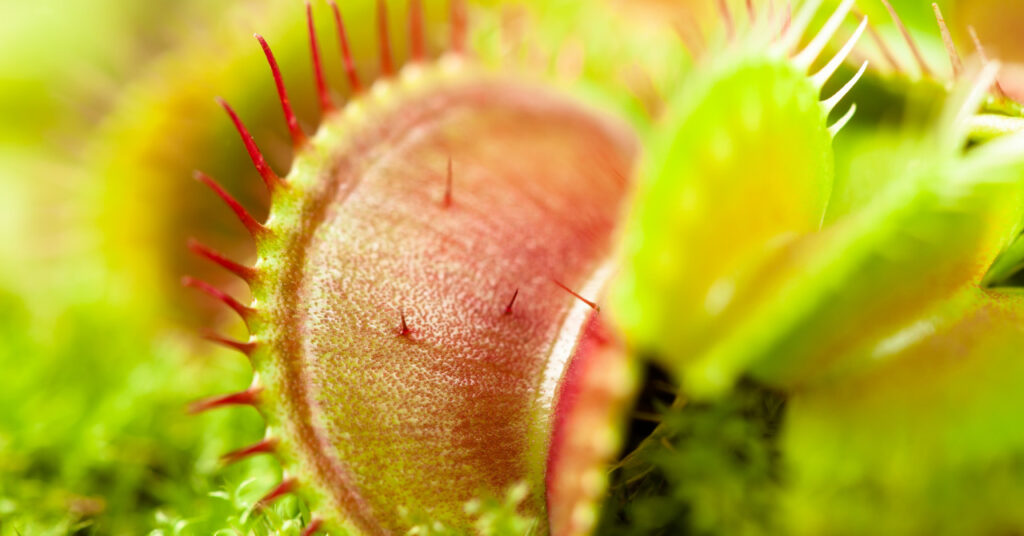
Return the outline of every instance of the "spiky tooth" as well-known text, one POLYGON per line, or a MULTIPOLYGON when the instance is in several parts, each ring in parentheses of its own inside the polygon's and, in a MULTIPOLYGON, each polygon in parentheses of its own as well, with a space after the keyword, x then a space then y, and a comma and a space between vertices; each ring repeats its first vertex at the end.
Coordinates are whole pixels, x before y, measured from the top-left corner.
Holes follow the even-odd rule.
POLYGON ((831 113, 842 99, 848 94, 860 79, 866 70, 869 62, 865 60, 855 75, 841 88, 831 97, 821 103, 827 113, 831 113))
POLYGON ((704 36, 699 24, 695 21, 692 13, 684 13, 680 22, 675 27, 675 31, 683 47, 690 56, 695 62, 705 55, 706 44, 704 36))
POLYGON ((735 30, 732 15, 726 0, 718 0, 717 5, 726 33, 727 39, 732 40, 735 34, 735 30))
POLYGON ((319 518, 313 518, 308 525, 302 533, 302 536, 312 536, 320 530, 323 524, 323 520, 319 518))
POLYGON ((216 193, 229 207, 254 238, 259 239, 269 233, 268 229, 254 218, 240 203, 215 181, 203 172, 197 170, 193 173, 194 179, 206 185, 216 193))
POLYGON ((961 59, 953 41, 948 27, 946 24, 940 8, 936 2, 932 4, 934 14, 944 43, 949 57, 953 73, 954 79, 958 79, 963 70, 963 65, 961 59))
POLYGON ((331 98, 324 73, 320 53, 310 1, 306 0, 305 6, 306 10, 307 26, 313 68, 318 98, 322 112, 326 114, 334 110, 334 105, 331 98))
MULTIPOLYGON (((785 8, 780 10, 780 18, 781 22, 780 31, 781 35, 787 35, 791 28, 793 17, 793 9, 792 0, 787 0, 785 8)), ((797 36, 796 40, 800 40, 800 36, 797 36)))
POLYGON ((267 41, 260 34, 254 34, 262 49, 271 70, 277 92, 282 109, 292 141, 293 147, 297 149, 303 146, 307 140, 306 136, 299 125, 296 117, 290 103, 287 92, 279 66, 273 53, 267 41))
POLYGON ((242 304, 222 290, 204 281, 188 276, 184 276, 181 281, 183 286, 197 289, 206 294, 223 303, 232 309, 246 322, 255 314, 255 310, 247 306, 242 304))
POLYGON ((275 501, 285 495, 291 493, 295 490, 297 483, 294 478, 289 477, 284 479, 274 488, 260 499, 259 499, 252 509, 259 511, 264 509, 269 506, 275 501))
POLYGON ((363 87, 355 67, 354 62, 342 17, 337 4, 334 0, 330 0, 330 5, 332 9, 340 46, 344 69, 352 91, 359 94, 363 91, 363 87))
POLYGON ((269 191, 274 194, 284 184, 275 172, 271 169, 247 128, 233 109, 223 98, 217 97, 216 100, 229 116, 244 144, 247 152, 269 191))
POLYGON ((832 126, 828 127, 829 132, 833 138, 839 133, 852 118, 856 111, 857 105, 853 104, 845 115, 835 122, 832 126))
POLYGON ((836 55, 824 66, 818 72, 811 76, 811 80, 818 88, 822 88, 848 56, 858 42, 864 31, 868 22, 866 15, 853 34, 836 55))
MULTIPOLYGON (((895 57, 890 49, 873 25, 870 22, 867 27, 867 31, 869 35, 890 67, 897 72, 902 73, 904 70, 899 62, 895 57)), ((855 9, 853 12, 858 18, 865 17, 862 13, 855 9)))
POLYGON ((259 397, 260 389, 257 387, 250 387, 249 389, 239 392, 205 399, 192 403, 189 407, 189 412, 195 414, 223 407, 234 406, 251 406, 256 407, 259 403, 259 397))
POLYGON ((247 282, 251 282, 257 276, 257 272, 254 268, 237 263, 227 258, 218 252, 206 246, 193 237, 188 240, 188 247, 193 253, 218 265, 239 277, 247 282))
POLYGON ((923 76, 932 77, 932 72, 913 38, 900 17, 888 0, 880 0, 888 11, 892 19, 897 26, 912 53, 923 76))
POLYGON ((788 1, 777 9, 774 0, 769 0, 764 8, 761 9, 760 21, 770 32, 773 36, 772 43, 778 43, 786 33, 789 15, 791 7, 788 1))
POLYGON ((459 55, 464 55, 466 50, 466 38, 468 26, 468 19, 465 0, 451 0, 451 47, 454 52, 459 55))
MULTIPOLYGON (((975 46, 977 53, 983 64, 987 64, 990 62, 984 47, 982 44, 974 27, 970 25, 967 28, 970 35, 975 46)), ((994 84, 996 91, 1000 97, 1007 98, 1007 95, 997 77, 997 78, 994 84)))
POLYGON ((239 341, 227 338, 212 332, 208 331, 203 333, 203 338, 209 341, 226 347, 240 352, 250 358, 259 344, 254 341, 239 341))
POLYGON ((423 9, 422 0, 409 0, 409 33, 411 53, 411 57, 414 62, 422 62, 425 58, 423 9))
POLYGON ((260 454, 271 454, 275 452, 277 445, 277 440, 274 438, 265 438, 259 442, 249 446, 229 452, 221 457, 222 462, 226 464, 231 464, 236 463, 246 458, 260 454))
POLYGON ((811 20, 820 7, 822 0, 808 0, 800 6, 794 17, 791 10, 787 10, 787 14, 783 30, 784 34, 781 43, 782 51, 788 54, 796 48, 811 20))
POLYGON ((854 0, 844 0, 836 10, 830 17, 811 41, 794 59, 795 63, 805 69, 809 69, 818 57, 827 44, 834 36, 840 25, 849 13, 853 6, 854 0))
POLYGON ((381 72, 384 77, 389 78, 394 75, 394 70, 391 51, 391 47, 388 22, 388 18, 386 0, 377 0, 377 27, 379 43, 380 63, 381 72))

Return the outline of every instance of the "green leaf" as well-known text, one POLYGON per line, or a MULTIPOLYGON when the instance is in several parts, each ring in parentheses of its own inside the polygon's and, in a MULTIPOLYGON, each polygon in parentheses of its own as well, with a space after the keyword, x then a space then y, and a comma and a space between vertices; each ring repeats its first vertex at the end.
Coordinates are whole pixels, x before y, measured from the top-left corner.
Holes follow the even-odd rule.
MULTIPOLYGON (((892 164, 883 179, 868 177, 872 184, 884 185, 869 199, 816 233, 810 217, 821 214, 823 186, 809 179, 832 157, 826 138, 820 149, 795 135, 787 135, 797 148, 784 166, 766 166, 769 172, 756 173, 746 162, 754 149, 731 155, 724 174, 712 165, 686 168, 699 157, 685 155, 697 142, 692 133, 725 128, 730 108, 713 108, 710 100, 693 113, 702 120, 682 129, 669 146, 667 165, 639 199, 643 208, 627 249, 629 267, 619 300, 629 332, 642 348, 654 349, 681 376, 687 393, 698 397, 719 395, 747 372, 775 387, 792 388, 873 365, 857 350, 878 340, 970 285, 979 283, 992 262, 1019 232, 1024 204, 1024 138, 1004 138, 961 155, 971 118, 995 72, 988 68, 973 85, 964 85, 952 100, 934 133, 890 156, 892 164), (756 178, 773 176, 772 171, 797 180, 798 189, 766 188, 756 178), (722 196, 736 183, 744 188, 722 196), (632 292, 636 300, 620 299, 632 292)), ((717 90, 735 108, 742 108, 746 96, 717 90)), ((761 148, 784 146, 782 136, 762 135, 761 148)), ((800 122, 793 120, 772 130, 791 134, 800 122)), ((742 139, 736 127, 719 135, 722 140, 742 139)), ((714 145, 700 147, 700 154, 716 154, 714 145)))
POLYGON ((1024 498, 1024 429, 1018 423, 1024 407, 1024 363, 1019 352, 1024 340, 1024 295, 1019 290, 990 292, 969 289, 933 316, 914 322, 875 348, 873 355, 880 365, 864 374, 792 396, 783 437, 785 462, 791 470, 786 512, 794 534, 995 534, 1024 523, 1024 514, 1019 507, 1024 498))
POLYGON ((791 387, 844 372, 851 367, 872 366, 856 350, 882 337, 969 285, 979 283, 988 267, 1017 231, 1024 199, 1024 162, 1007 162, 1005 158, 1020 141, 1010 140, 1003 144, 986 147, 965 159, 921 149, 914 158, 908 155, 904 169, 894 169, 890 187, 867 207, 821 232, 793 243, 762 268, 757 287, 734 302, 727 314, 738 318, 726 337, 696 361, 688 379, 698 391, 704 386, 726 386, 717 382, 752 368, 755 375, 772 384, 791 387))
POLYGON ((818 100, 818 88, 783 54, 761 48, 762 42, 755 40, 724 54, 690 80, 671 101, 670 112, 653 139, 624 237, 624 269, 613 294, 612 311, 635 347, 653 352, 680 372, 689 360, 712 341, 711 332, 751 267, 760 263, 790 237, 819 229, 832 186, 831 136, 826 126, 826 112, 818 100))

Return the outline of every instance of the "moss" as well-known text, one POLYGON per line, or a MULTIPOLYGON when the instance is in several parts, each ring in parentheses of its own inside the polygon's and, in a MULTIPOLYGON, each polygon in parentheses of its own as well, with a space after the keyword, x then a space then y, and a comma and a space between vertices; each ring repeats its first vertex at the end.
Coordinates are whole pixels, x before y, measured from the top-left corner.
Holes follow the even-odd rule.
POLYGON ((776 533, 777 521, 774 517, 778 491, 781 485, 777 438, 786 401, 781 394, 745 381, 729 395, 713 402, 683 403, 681 407, 662 407, 662 420, 652 437, 627 456, 613 475, 612 492, 604 508, 604 516, 597 534, 604 536, 659 535, 763 535, 776 533))

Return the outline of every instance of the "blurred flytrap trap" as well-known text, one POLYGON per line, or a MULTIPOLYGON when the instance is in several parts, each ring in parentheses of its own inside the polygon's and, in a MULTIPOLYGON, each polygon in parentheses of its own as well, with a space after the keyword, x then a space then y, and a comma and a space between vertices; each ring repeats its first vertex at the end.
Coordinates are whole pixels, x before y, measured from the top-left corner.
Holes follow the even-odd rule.
POLYGON ((78 245, 18 258, 5 286, 3 367, 13 384, 0 395, 0 534, 347 534, 351 535, 1012 534, 1024 531, 1024 394, 1024 292, 1024 116, 1014 58, 978 4, 875 0, 553 1, 373 0, 299 3, 267 0, 234 10, 182 4, 169 17, 207 21, 169 43, 111 103, 99 128, 85 121, 73 161, 77 186, 56 206, 69 207, 76 238, 37 231, 43 242, 78 245), (196 342, 196 324, 207 340, 247 357, 248 365, 196 342), (184 272, 183 284, 213 298, 214 308, 172 284, 184 272), (260 414, 209 411, 226 406, 252 407, 260 414))

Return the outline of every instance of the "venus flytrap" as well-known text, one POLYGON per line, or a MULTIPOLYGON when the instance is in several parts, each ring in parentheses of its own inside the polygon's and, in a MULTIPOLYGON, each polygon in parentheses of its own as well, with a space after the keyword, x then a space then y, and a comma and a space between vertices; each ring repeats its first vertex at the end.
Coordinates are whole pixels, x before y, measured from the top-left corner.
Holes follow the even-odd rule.
MULTIPOLYGON (((941 2, 953 15, 947 20, 939 3, 909 3, 880 0, 857 5, 859 9, 871 14, 873 20, 868 33, 871 39, 861 40, 851 58, 855 61, 851 68, 856 68, 865 57, 875 66, 869 73, 865 85, 878 88, 871 95, 876 98, 904 100, 903 106, 922 106, 928 108, 941 102, 969 71, 967 67, 976 62, 986 64, 994 59, 981 41, 984 37, 974 27, 958 19, 964 10, 957 1, 941 2), (908 11, 918 14, 908 20, 908 11)), ((1022 130, 1022 107, 1007 92, 998 77, 975 114, 971 117, 970 138, 976 142, 1022 130)))
POLYGON ((1019 386, 1024 373, 1018 351, 1024 339, 1021 294, 1015 289, 984 290, 970 287, 932 312, 907 325, 866 351, 878 364, 833 383, 803 390, 791 396, 781 445, 791 480, 783 494, 783 513, 794 534, 857 534, 869 529, 884 532, 927 532, 933 534, 995 533, 1024 524, 1018 506, 1022 497, 1020 457, 1024 447, 1018 424, 1023 403, 1019 386))
MULTIPOLYGON (((710 98, 685 102, 679 123, 691 129, 668 129, 645 167, 626 240, 627 270, 613 294, 628 343, 669 367, 683 386, 673 412, 686 401, 727 397, 740 377, 752 378, 791 394, 780 445, 786 476, 778 518, 788 534, 925 533, 993 533, 1019 527, 1020 437, 1013 419, 1020 411, 1020 299, 1015 289, 986 289, 1017 270, 1024 195, 1024 137, 1004 136, 978 147, 976 113, 989 107, 998 65, 989 63, 979 70, 967 68, 940 117, 923 136, 908 130, 889 154, 890 166, 880 179, 863 177, 873 190, 837 211, 820 227, 808 217, 769 227, 761 218, 777 207, 782 214, 798 216, 794 200, 815 199, 828 180, 796 182, 784 194, 746 196, 751 190, 732 191, 731 184, 751 184, 773 172, 725 158, 713 159, 715 130, 720 130, 718 148, 746 144, 738 113, 710 98), (685 122, 710 108, 717 120, 685 122), (729 268, 729 255, 736 255, 739 268, 729 268), (719 220, 718 211, 724 208, 731 218, 719 220)), ((647 442, 627 460, 629 470, 656 457, 657 444, 647 442)), ((828 212, 827 202, 797 204, 811 214, 828 212)), ((654 434, 664 443, 674 432, 666 422, 654 434)), ((789 129, 803 126, 813 133, 814 123, 793 121, 789 129)), ((794 165, 791 177, 810 176, 794 165)), ((741 110, 742 97, 727 100, 741 110)), ((767 136, 761 143, 777 148, 767 136)), ((756 88, 745 95, 756 100, 756 88)))
MULTIPOLYGON (((819 230, 832 189, 832 138, 853 114, 854 106, 831 127, 827 118, 852 85, 847 83, 833 96, 820 100, 821 87, 858 39, 860 31, 820 71, 807 72, 853 4, 847 0, 802 50, 794 50, 819 2, 806 3, 788 25, 785 16, 767 20, 713 56, 708 64, 670 101, 668 113, 653 142, 642 172, 623 251, 625 268, 614 289, 612 311, 631 343, 655 355, 684 378, 701 351, 725 328, 736 296, 758 287, 749 268, 763 262, 795 237, 819 230)), ((695 389, 726 390, 737 373, 723 370, 688 380, 705 385, 695 389)))
MULTIPOLYGON (((951 123, 939 129, 939 135, 906 156, 907 167, 897 170, 889 184, 862 210, 835 222, 820 232, 793 243, 777 262, 766 265, 766 276, 759 281, 761 296, 749 301, 739 296, 736 307, 750 307, 754 312, 731 330, 730 336, 698 359, 697 374, 734 366, 733 370, 748 370, 771 384, 791 388, 837 374, 852 366, 859 345, 867 344, 958 293, 965 285, 978 285, 995 258, 1018 233, 1023 203, 1021 181, 1010 159, 1004 168, 992 163, 1006 161, 1006 153, 984 151, 964 156, 959 154, 968 134, 963 124, 951 123)), ((975 110, 978 98, 955 101, 956 110, 975 110)), ((978 83, 987 84, 993 78, 991 69, 978 83)))
POLYGON ((425 54, 421 3, 413 1, 409 17, 411 61, 400 68, 391 62, 388 11, 378 2, 382 77, 338 109, 321 87, 325 121, 312 137, 298 127, 274 55, 259 36, 275 81, 297 156, 291 172, 282 178, 269 165, 239 116, 221 101, 272 198, 269 218, 260 223, 204 173, 196 175, 229 205, 256 240, 257 264, 243 267, 203 247, 197 252, 248 282, 254 299, 244 304, 199 279, 184 280, 235 310, 250 330, 248 340, 213 339, 249 356, 256 374, 249 389, 196 403, 196 411, 237 404, 256 407, 268 421, 266 438, 227 456, 230 461, 270 452, 283 462, 286 477, 257 504, 257 511, 294 492, 307 500, 314 514, 306 529, 369 534, 400 534, 416 527, 409 520, 429 518, 427 526, 462 532, 487 521, 464 507, 470 500, 517 486, 519 510, 543 533, 584 534, 594 526, 593 502, 601 495, 601 469, 618 447, 617 421, 631 391, 632 378, 615 334, 607 330, 592 298, 600 297, 610 273, 611 238, 636 146, 630 129, 618 121, 542 88, 483 72, 466 60, 462 3, 453 2, 451 53, 434 60, 425 54))
MULTIPOLYGON (((794 534, 836 533, 853 534, 867 530, 944 534, 1000 532, 1022 525, 1019 513, 1022 442, 1016 420, 1023 406, 1018 387, 1023 376, 1018 351, 1022 340, 1020 291, 1014 288, 987 288, 992 259, 1002 251, 1003 258, 1015 252, 1005 246, 1019 231, 1022 184, 1024 180, 1024 137, 1016 134, 964 152, 961 146, 949 146, 930 180, 917 186, 920 192, 929 191, 942 202, 917 205, 915 247, 900 265, 913 273, 889 275, 887 291, 905 296, 910 277, 935 283, 936 274, 960 262, 965 268, 951 283, 923 289, 944 294, 877 341, 869 341, 845 360, 859 365, 843 369, 828 382, 809 385, 793 394, 782 444, 794 481, 783 497, 794 534), (971 235, 987 228, 987 240, 971 235), (806 506, 813 495, 814 510, 806 506)), ((934 162, 936 149, 907 152, 907 160, 934 162)), ((952 100, 950 111, 972 110, 977 100, 952 100)))

